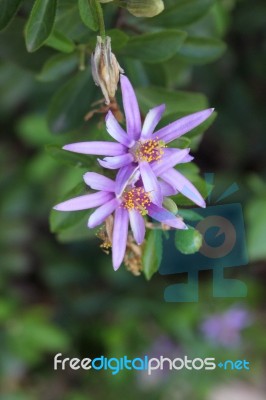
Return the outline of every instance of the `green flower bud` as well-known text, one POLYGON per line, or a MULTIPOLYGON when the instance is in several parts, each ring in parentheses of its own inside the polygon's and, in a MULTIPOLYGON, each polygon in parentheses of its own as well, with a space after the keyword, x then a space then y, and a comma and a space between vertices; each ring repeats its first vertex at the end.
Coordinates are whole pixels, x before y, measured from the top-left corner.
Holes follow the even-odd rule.
POLYGON ((137 17, 153 17, 157 15, 163 11, 164 9, 164 4, 162 0, 115 0, 121 7, 125 7, 132 14, 137 17))
POLYGON ((174 201, 172 199, 165 197, 163 203, 163 205, 164 207, 175 215, 177 214, 178 210, 178 208, 174 201))
POLYGON ((110 99, 114 98, 117 87, 119 81, 120 73, 124 72, 117 61, 115 56, 111 50, 111 38, 107 36, 104 40, 99 36, 97 36, 97 42, 95 50, 92 54, 91 59, 92 74, 95 84, 100 87, 105 98, 106 105, 110 104, 110 99))

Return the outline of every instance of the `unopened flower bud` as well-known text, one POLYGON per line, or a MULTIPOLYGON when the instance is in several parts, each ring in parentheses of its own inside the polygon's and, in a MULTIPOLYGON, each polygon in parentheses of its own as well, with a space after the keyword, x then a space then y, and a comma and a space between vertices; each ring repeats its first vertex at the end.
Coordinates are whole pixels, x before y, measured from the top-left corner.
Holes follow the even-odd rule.
POLYGON ((165 197, 163 203, 164 207, 168 210, 175 215, 177 214, 178 210, 177 206, 173 200, 169 198, 165 197))
POLYGON ((117 87, 119 80, 120 73, 124 73, 111 49, 111 38, 107 36, 104 40, 99 36, 97 36, 97 42, 95 50, 91 58, 92 74, 95 84, 100 87, 105 98, 106 104, 110 104, 110 99, 114 98, 117 87))
POLYGON ((162 0, 141 0, 143 1, 137 0, 116 0, 116 1, 121 7, 125 7, 132 14, 137 17, 153 17, 157 15, 163 11, 164 9, 164 4, 162 0))

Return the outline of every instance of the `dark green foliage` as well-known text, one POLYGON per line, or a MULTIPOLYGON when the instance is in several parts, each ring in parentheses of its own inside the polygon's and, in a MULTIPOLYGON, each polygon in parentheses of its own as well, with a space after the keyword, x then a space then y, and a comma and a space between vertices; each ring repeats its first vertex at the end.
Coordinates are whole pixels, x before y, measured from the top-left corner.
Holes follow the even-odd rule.
POLYGON ((90 99, 92 99, 94 88, 94 84, 91 77, 89 69, 85 71, 80 72, 63 85, 54 95, 49 106, 48 117, 48 123, 51 130, 56 133, 61 133, 68 132, 77 128, 81 127, 84 123, 83 119, 90 106, 90 99))
POLYGON ((0 30, 4 29, 8 24, 12 18, 13 18, 17 11, 22 1, 23 0, 0 0, 0 11, 1 9, 0 16, 0 30))

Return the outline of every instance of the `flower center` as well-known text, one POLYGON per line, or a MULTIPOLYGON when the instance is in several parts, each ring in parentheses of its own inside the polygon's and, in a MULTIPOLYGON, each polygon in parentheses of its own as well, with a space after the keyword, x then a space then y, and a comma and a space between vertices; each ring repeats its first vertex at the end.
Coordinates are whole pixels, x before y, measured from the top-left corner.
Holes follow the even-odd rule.
POLYGON ((157 161, 161 159, 164 153, 164 149, 166 146, 164 142, 157 139, 150 139, 142 140, 138 142, 135 148, 134 156, 136 161, 141 162, 139 161, 144 161, 148 162, 157 161))
POLYGON ((129 211, 134 210, 138 211, 141 215, 146 215, 148 211, 147 208, 151 203, 151 200, 149 194, 145 191, 143 187, 135 187, 130 190, 125 192, 123 195, 122 207, 123 207, 129 211))

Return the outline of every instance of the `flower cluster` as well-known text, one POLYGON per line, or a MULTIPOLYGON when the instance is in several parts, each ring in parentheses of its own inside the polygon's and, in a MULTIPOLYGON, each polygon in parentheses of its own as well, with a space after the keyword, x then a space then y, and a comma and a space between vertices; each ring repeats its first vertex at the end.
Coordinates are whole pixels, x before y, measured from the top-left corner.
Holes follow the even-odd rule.
POLYGON ((180 163, 188 163, 193 159, 189 153, 190 149, 167 148, 167 144, 196 127, 208 118, 214 109, 204 110, 182 118, 154 132, 160 120, 165 109, 163 104, 150 110, 142 124, 140 111, 134 90, 126 75, 121 75, 120 79, 126 123, 126 132, 115 118, 110 110, 106 117, 106 127, 109 135, 118 142, 95 141, 75 143, 64 146, 64 150, 85 154, 103 156, 105 158, 97 160, 102 167, 112 170, 118 170, 114 180, 94 172, 89 172, 84 175, 84 181, 90 188, 98 192, 77 197, 58 204, 55 209, 61 211, 72 211, 96 208, 89 218, 88 227, 93 228, 105 222, 110 215, 114 213, 114 221, 111 235, 113 266, 116 271, 123 261, 126 249, 129 224, 134 238, 139 246, 143 241, 145 236, 145 219, 146 215, 170 227, 178 229, 187 229, 186 225, 180 217, 167 210, 164 206, 165 198, 180 192, 185 196, 201 207, 205 207, 204 200, 196 188, 179 172, 174 167, 180 163))

